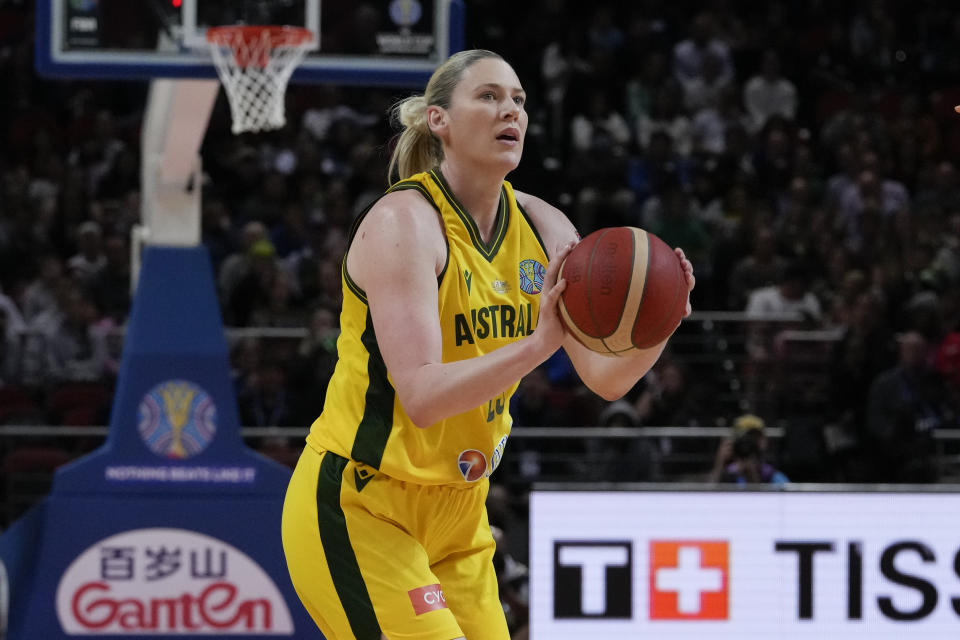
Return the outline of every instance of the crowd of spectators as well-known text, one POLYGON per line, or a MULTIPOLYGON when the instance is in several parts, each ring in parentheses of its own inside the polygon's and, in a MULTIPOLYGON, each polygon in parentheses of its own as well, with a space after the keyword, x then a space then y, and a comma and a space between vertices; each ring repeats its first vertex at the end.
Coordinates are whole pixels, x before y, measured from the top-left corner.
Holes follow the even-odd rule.
MULTIPOLYGON (((724 344, 729 404, 721 404, 717 370, 703 365, 703 343, 684 340, 709 324, 685 322, 657 367, 622 400, 608 406, 584 391, 561 353, 523 380, 512 407, 517 427, 553 426, 730 425, 737 437, 722 445, 711 478, 745 482, 762 476, 735 461, 735 446, 768 454, 754 442, 756 423, 783 427, 777 460, 750 462, 794 480, 937 482, 932 433, 956 425, 960 380, 960 119, 952 107, 960 102, 960 10, 940 1, 639 0, 626 2, 468 0, 466 45, 497 50, 515 67, 529 95, 530 121, 523 164, 509 179, 564 209, 583 235, 601 226, 637 225, 686 250, 699 279, 692 301, 696 312, 742 312, 742 336, 721 332, 709 348, 724 344), (799 363, 813 353, 816 367, 806 379, 799 363), (788 325, 764 322, 780 313, 795 319, 788 325)), ((33 2, 0 0, 0 350, 0 422, 105 425, 130 301, 129 232, 140 216, 139 136, 147 90, 144 83, 40 79, 33 69, 33 2)), ((211 257, 226 326, 303 330, 295 339, 274 340, 249 334, 232 342, 231 362, 244 425, 306 425, 316 416, 335 357, 340 291, 339 266, 353 217, 384 189, 392 129, 387 108, 405 92, 394 89, 305 84, 288 89, 286 127, 273 133, 233 136, 222 92, 203 142, 202 239, 211 257)), ((614 479, 657 479, 657 461, 672 444, 658 441, 595 451, 614 479)), ((542 469, 537 446, 525 441, 514 452, 522 476, 542 469)), ((506 586, 525 571, 507 554, 498 557, 506 586)), ((510 509, 491 509, 494 524, 509 530, 510 509)), ((512 589, 515 613, 523 609, 523 594, 512 589)))
MULTIPOLYGON (((754 319, 786 314, 798 319, 791 327, 822 337, 826 348, 815 376, 824 384, 783 384, 770 402, 769 388, 798 337, 761 322, 745 323, 731 405, 719 405, 714 369, 702 368, 683 336, 701 329, 687 322, 659 365, 614 410, 586 394, 561 354, 525 380, 514 399, 515 426, 615 424, 722 426, 748 410, 787 428, 779 461, 793 480, 937 480, 929 464, 932 431, 954 424, 960 385, 960 182, 955 161, 960 150, 960 54, 953 45, 960 30, 960 12, 947 3, 864 0, 851 3, 750 0, 600 2, 473 0, 467 2, 466 45, 496 50, 514 65, 530 96, 525 159, 510 180, 564 209, 583 235, 606 225, 640 225, 685 250, 697 270, 694 310, 741 312, 754 319)), ((139 138, 146 92, 144 83, 39 78, 33 70, 32 1, 0 0, 0 123, 0 345, 0 420, 107 422, 108 403, 53 412, 57 392, 82 385, 112 388, 130 300, 129 232, 140 216, 139 138)), ((226 326, 303 330, 304 336, 281 344, 249 335, 233 342, 231 356, 242 421, 249 425, 305 425, 315 417, 334 361, 340 299, 339 264, 352 218, 385 188, 390 138, 389 106, 405 92, 387 88, 297 85, 287 91, 287 126, 273 133, 234 136, 222 93, 203 142, 202 240, 210 252, 226 326)))

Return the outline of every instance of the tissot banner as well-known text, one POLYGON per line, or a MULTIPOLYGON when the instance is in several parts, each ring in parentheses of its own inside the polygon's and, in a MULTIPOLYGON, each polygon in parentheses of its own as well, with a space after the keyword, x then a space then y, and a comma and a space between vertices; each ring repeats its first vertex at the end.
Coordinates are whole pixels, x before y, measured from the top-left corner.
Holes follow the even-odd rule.
POLYGON ((531 629, 534 640, 577 638, 680 640, 761 637, 768 639, 901 638, 960 639, 960 493, 733 492, 592 492, 536 491, 531 498, 531 629))

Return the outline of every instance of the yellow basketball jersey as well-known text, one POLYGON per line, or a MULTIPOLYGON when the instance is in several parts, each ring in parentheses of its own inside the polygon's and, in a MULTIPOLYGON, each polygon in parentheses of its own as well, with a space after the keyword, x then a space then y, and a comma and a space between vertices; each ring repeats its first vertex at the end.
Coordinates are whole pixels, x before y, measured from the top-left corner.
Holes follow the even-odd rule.
MULTIPOLYGON (((422 429, 413 424, 401 406, 381 356, 364 292, 351 279, 344 260, 342 269, 343 297, 337 366, 329 384, 323 412, 312 426, 307 439, 310 445, 362 463, 395 478, 422 484, 469 483, 489 476, 500 462, 512 422, 508 407, 517 382, 487 403, 422 429)), ((482 355, 531 333, 536 327, 547 257, 542 241, 525 212, 518 206, 511 185, 505 181, 501 190, 500 206, 489 243, 483 242, 475 222, 457 200, 438 169, 394 184, 387 192, 415 188, 436 208, 444 227, 448 248, 446 266, 438 278, 443 362, 452 362, 482 355)), ((402 318, 395 326, 380 329, 403 331, 402 318)), ((351 238, 364 214, 356 219, 351 238)))

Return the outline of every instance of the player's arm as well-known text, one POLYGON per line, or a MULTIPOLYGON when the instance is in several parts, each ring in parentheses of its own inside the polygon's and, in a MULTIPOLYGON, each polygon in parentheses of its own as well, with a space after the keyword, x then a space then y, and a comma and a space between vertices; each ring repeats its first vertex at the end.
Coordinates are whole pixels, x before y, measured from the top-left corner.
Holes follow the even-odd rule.
MULTIPOLYGON (((570 333, 565 331, 563 346, 579 376, 586 386, 605 399, 614 400, 623 396, 647 373, 661 355, 667 340, 648 349, 632 351, 629 355, 613 357, 599 354, 588 349, 575 339, 570 333)), ((562 212, 539 198, 518 192, 517 197, 535 225, 548 251, 551 268, 565 256, 557 256, 557 248, 565 245, 571 238, 577 239, 578 235, 572 224, 562 212)), ((689 289, 693 288, 695 281, 692 265, 686 258, 681 250, 677 249, 689 289)), ((689 297, 685 316, 690 314, 689 297)))
POLYGON ((565 332, 555 309, 563 284, 556 285, 557 266, 547 271, 537 329, 532 334, 480 357, 445 364, 442 360, 441 328, 438 312, 438 275, 444 267, 447 251, 442 227, 435 210, 415 191, 402 191, 386 195, 368 213, 360 225, 348 251, 347 270, 356 284, 365 291, 380 351, 403 408, 416 425, 425 427, 483 404, 499 394, 549 357, 560 346, 565 332))

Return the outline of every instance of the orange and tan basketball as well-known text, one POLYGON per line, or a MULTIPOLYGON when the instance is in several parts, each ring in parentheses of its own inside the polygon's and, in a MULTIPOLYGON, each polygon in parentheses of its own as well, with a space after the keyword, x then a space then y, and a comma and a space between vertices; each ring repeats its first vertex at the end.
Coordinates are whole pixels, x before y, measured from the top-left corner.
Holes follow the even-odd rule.
POLYGON ((597 230, 582 239, 561 265, 560 276, 568 281, 559 305, 561 316, 571 333, 590 350, 609 355, 618 355, 631 350, 650 348, 670 336, 678 327, 686 307, 688 289, 679 258, 671 248, 654 234, 635 227, 611 227, 597 230))

